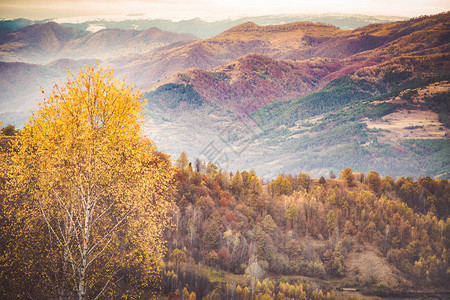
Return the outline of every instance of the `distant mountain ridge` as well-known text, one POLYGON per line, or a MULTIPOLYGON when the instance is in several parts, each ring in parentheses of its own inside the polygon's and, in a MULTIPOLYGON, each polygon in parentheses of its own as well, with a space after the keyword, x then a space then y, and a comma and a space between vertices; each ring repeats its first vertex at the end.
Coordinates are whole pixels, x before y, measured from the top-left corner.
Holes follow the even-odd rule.
MULTIPOLYGON (((253 22, 259 25, 276 25, 304 21, 329 24, 336 26, 344 30, 353 29, 375 23, 381 23, 405 20, 408 18, 396 16, 375 16, 344 14, 330 14, 310 15, 307 14, 303 15, 271 15, 212 21, 207 21, 197 18, 186 20, 175 21, 160 19, 147 19, 144 17, 134 18, 131 16, 124 16, 122 20, 110 20, 100 17, 94 18, 72 18, 71 21, 63 19, 57 19, 53 20, 64 26, 70 27, 82 30, 90 30, 91 28, 120 29, 130 29, 145 30, 152 27, 156 27, 166 31, 181 33, 188 33, 203 39, 209 38, 237 25, 247 22, 253 22)), ((44 20, 36 21, 24 19, 18 19, 14 20, 0 20, 0 26, 16 29, 38 23, 45 23, 52 20, 44 20)))
POLYGON ((226 31, 214 37, 162 51, 157 50, 138 55, 131 60, 127 58, 113 60, 112 65, 120 65, 119 69, 128 74, 133 81, 140 85, 153 82, 169 76, 176 72, 191 68, 198 68, 206 70, 222 65, 227 64, 240 57, 252 53, 263 54, 278 59, 306 59, 312 56, 304 46, 306 44, 302 39, 305 35, 318 36, 325 34, 332 36, 345 32, 331 25, 307 23, 302 22, 285 25, 278 25, 260 26, 253 23, 247 22, 226 31), (126 66, 129 60, 131 67, 126 66))
POLYGON ((55 55, 71 40, 82 38, 88 34, 87 32, 71 28, 61 26, 53 22, 43 24, 34 24, 9 33, 6 33, 0 36, 0 58, 4 61, 27 61, 40 60, 40 56, 50 56, 55 55))
POLYGON ((181 41, 192 41, 198 38, 188 34, 180 34, 163 31, 157 28, 150 28, 144 31, 116 29, 106 29, 93 33, 63 26, 53 22, 43 24, 36 24, 25 27, 15 31, 0 34, 0 59, 4 61, 19 61, 37 63, 47 63, 58 58, 84 59, 89 58, 96 58, 102 60, 114 57, 147 52, 153 49, 181 41))

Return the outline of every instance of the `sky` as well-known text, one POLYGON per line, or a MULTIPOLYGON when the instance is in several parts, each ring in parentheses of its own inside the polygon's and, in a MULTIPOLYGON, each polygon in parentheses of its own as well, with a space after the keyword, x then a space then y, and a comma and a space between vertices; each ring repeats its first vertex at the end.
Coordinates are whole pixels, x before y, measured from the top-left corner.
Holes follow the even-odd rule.
POLYGON ((0 18, 9 19, 21 17, 36 20, 74 17, 81 16, 93 16, 108 15, 111 19, 127 14, 149 18, 180 19, 189 19, 199 17, 208 20, 213 20, 272 14, 314 14, 333 13, 395 16, 412 17, 438 13, 450 10, 450 0, 191 0, 136 0, 132 1, 116 0, 97 0, 93 1, 83 0, 0 0, 0 18))

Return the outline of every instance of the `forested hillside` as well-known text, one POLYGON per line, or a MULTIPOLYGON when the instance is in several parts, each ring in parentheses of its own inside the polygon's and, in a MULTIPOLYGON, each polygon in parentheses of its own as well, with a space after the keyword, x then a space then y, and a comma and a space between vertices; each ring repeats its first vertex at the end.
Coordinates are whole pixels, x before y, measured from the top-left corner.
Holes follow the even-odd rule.
POLYGON ((341 288, 355 288, 366 294, 385 296, 408 295, 406 291, 426 291, 432 289, 445 289, 450 279, 448 272, 450 229, 449 207, 450 187, 448 180, 434 180, 428 177, 418 179, 381 177, 374 170, 368 174, 353 173, 351 169, 342 170, 337 179, 331 174, 332 179, 314 179, 303 173, 296 175, 279 175, 275 180, 263 181, 252 171, 228 173, 212 165, 197 161, 192 165, 183 153, 177 161, 175 229, 166 233, 169 251, 165 266, 164 291, 174 295, 194 292, 199 297, 221 295, 221 299, 231 298, 250 299, 251 295, 264 295, 265 299, 331 299, 335 297, 346 297, 341 288))

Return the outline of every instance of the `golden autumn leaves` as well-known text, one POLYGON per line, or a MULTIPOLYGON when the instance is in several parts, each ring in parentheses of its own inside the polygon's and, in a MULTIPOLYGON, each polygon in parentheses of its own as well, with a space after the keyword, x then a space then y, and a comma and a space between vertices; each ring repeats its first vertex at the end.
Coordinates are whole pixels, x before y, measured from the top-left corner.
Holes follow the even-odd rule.
MULTIPOLYGON (((49 246, 49 257, 43 257, 32 253, 31 258, 43 260, 31 264, 29 273, 18 280, 31 281, 40 278, 46 289, 39 291, 30 290, 38 296, 86 299, 104 296, 137 295, 142 292, 148 292, 157 279, 158 260, 164 253, 162 232, 169 225, 171 208, 170 193, 172 186, 173 170, 167 157, 157 152, 151 141, 143 136, 141 126, 143 121, 141 95, 130 86, 114 79, 112 70, 104 70, 97 66, 81 70, 77 77, 69 72, 66 84, 62 87, 55 85, 53 90, 34 113, 13 145, 8 157, 6 183, 5 203, 16 204, 7 206, 18 214, 25 212, 33 219, 26 222, 41 224, 38 232, 32 225, 22 229, 17 223, 14 228, 21 230, 25 236, 41 235, 49 246), (52 267, 38 268, 45 260, 51 261, 52 267)), ((27 253, 17 254, 11 264, 21 265, 20 260, 29 259, 27 253)), ((29 239, 18 239, 14 243, 31 243, 29 239)))

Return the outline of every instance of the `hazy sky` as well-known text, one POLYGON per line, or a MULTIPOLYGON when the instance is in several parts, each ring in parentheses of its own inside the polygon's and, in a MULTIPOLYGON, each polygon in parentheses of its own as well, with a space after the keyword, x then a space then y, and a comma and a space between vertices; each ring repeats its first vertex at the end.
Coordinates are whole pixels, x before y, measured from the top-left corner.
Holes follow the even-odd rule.
POLYGON ((0 0, 0 18, 16 18, 21 17, 33 19, 56 18, 67 17, 101 15, 134 14, 143 14, 155 18, 167 18, 186 19, 196 17, 200 17, 208 19, 216 19, 235 18, 241 16, 276 14, 304 14, 340 13, 375 15, 404 16, 409 17, 442 12, 450 10, 450 0, 195 0, 191 1, 185 0, 137 0, 133 1, 115 0, 98 0, 94 1, 82 0, 0 0))

